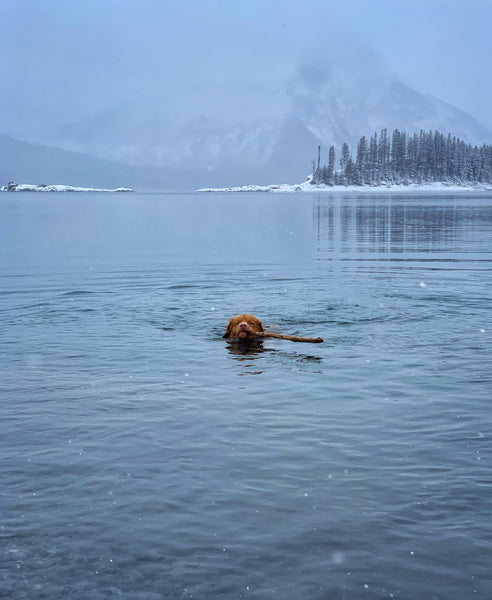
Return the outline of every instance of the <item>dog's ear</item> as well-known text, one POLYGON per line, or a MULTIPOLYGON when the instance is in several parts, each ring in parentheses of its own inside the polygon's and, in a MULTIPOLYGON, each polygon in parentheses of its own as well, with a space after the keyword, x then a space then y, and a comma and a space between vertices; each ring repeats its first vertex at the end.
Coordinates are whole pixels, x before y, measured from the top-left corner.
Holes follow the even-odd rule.
POLYGON ((229 323, 226 330, 225 335, 224 333, 223 338, 229 338, 231 333, 231 330, 232 326, 230 321, 229 323))
POLYGON ((260 332, 264 332, 264 329, 261 321, 258 321, 259 329, 260 332))

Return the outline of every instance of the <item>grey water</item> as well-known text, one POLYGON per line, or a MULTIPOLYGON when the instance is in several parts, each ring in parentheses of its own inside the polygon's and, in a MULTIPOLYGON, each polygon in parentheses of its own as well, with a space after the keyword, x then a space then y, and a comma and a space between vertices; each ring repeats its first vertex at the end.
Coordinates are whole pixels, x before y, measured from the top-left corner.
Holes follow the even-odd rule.
POLYGON ((490 599, 492 595, 492 373, 491 342, 492 196, 488 193, 451 195, 191 194, 124 194, 0 193, 0 596, 11 599, 130 600, 223 599, 490 599), (324 337, 324 343, 313 345, 270 338, 250 347, 221 339, 230 316, 251 311, 275 332, 324 337))

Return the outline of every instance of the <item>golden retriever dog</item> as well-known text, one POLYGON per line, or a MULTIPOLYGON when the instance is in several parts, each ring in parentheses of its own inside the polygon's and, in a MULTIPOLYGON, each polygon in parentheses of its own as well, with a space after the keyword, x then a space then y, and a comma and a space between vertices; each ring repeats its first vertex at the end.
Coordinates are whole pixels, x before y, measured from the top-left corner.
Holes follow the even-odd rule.
POLYGON ((230 319, 225 333, 223 337, 236 339, 242 341, 252 340, 265 337, 268 337, 300 342, 318 343, 323 342, 323 338, 319 337, 315 338, 309 337, 304 337, 266 332, 260 319, 250 314, 240 314, 230 319))

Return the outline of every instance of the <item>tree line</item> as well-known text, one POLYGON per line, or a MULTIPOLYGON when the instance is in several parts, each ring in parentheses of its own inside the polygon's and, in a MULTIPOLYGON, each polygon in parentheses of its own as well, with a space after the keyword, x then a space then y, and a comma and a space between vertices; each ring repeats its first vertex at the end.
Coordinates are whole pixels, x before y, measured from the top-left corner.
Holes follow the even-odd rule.
POLYGON ((437 131, 422 131, 410 135, 395 128, 390 138, 386 129, 382 129, 379 135, 375 133, 369 140, 364 135, 359 139, 355 160, 347 143, 343 143, 338 163, 335 149, 333 145, 329 148, 328 163, 322 166, 320 162, 320 147, 318 147, 318 160, 313 162, 312 183, 332 185, 374 185, 424 183, 438 182, 459 184, 482 183, 492 183, 492 146, 485 144, 479 147, 467 144, 455 136, 443 134, 437 131))

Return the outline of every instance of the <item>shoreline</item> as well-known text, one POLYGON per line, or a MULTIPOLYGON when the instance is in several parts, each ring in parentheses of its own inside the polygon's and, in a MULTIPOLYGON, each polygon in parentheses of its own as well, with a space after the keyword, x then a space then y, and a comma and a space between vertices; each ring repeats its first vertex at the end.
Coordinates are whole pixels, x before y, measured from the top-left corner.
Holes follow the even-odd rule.
POLYGON ((119 192, 134 192, 134 189, 120 187, 115 189, 92 188, 88 187, 81 187, 58 184, 51 185, 19 184, 11 181, 8 185, 0 187, 0 191, 5 192, 119 192))
POLYGON ((195 191, 200 192, 254 192, 287 193, 293 192, 322 193, 370 193, 393 192, 456 192, 483 192, 492 191, 492 184, 469 184, 465 185, 441 183, 439 182, 433 183, 391 184, 375 186, 370 185, 354 186, 331 186, 323 184, 311 184, 309 180, 300 184, 285 184, 255 185, 255 184, 222 188, 202 188, 195 191))

